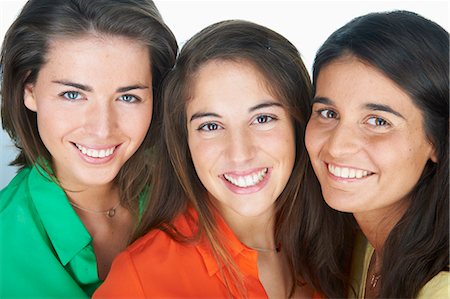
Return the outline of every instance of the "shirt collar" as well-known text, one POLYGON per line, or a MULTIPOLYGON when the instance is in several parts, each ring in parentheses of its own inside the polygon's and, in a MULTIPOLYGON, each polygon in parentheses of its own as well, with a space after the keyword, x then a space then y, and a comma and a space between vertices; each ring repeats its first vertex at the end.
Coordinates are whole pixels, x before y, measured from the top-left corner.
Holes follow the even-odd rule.
MULTIPOLYGON (((226 245, 231 257, 235 260, 236 263, 243 273, 245 273, 254 277, 258 277, 257 260, 257 252, 244 245, 237 237, 222 217, 216 212, 215 217, 218 231, 228 243, 226 245)), ((202 236, 200 241, 196 246, 202 258, 208 272, 209 277, 215 275, 223 265, 219 265, 212 252, 211 246, 208 239, 204 236, 202 236)), ((190 209, 189 214, 194 215, 194 218, 197 218, 197 213, 192 209, 190 209)), ((190 226, 192 229, 192 224, 190 226)))
POLYGON ((85 247, 93 240, 77 215, 70 205, 65 193, 59 185, 53 181, 45 171, 37 164, 31 170, 28 181, 31 197, 45 229, 58 256, 61 262, 64 266, 85 247))

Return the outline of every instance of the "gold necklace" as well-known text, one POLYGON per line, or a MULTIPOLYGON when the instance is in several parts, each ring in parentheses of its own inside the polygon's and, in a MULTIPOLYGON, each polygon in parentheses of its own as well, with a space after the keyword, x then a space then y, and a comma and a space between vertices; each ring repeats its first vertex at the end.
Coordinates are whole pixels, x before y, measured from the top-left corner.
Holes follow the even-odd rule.
POLYGON ((113 207, 107 210, 103 211, 99 211, 87 209, 82 207, 71 201, 69 201, 70 204, 76 208, 84 211, 90 213, 97 214, 101 214, 105 215, 110 218, 114 217, 116 213, 116 210, 120 204, 120 201, 113 207))
POLYGON ((381 277, 381 274, 375 273, 373 273, 371 277, 370 284, 373 290, 375 288, 377 284, 381 277))

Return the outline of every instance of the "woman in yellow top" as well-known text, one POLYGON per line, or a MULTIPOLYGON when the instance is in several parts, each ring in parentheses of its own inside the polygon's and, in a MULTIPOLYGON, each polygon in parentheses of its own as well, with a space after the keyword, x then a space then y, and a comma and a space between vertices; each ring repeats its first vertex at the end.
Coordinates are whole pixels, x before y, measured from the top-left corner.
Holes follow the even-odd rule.
POLYGON ((69 1, 31 0, 25 6, 6 34, 1 52, 2 80, 2 124, 19 149, 19 156, 11 163, 20 168, 19 173, 0 194, 0 298, 89 298, 106 276, 115 255, 127 246, 130 235, 139 218, 139 199, 149 184, 148 151, 155 137, 149 129, 153 109, 159 110, 158 102, 153 96, 165 74, 174 65, 177 49, 177 43, 172 33, 165 24, 153 2, 149 0, 73 0, 69 1))
MULTIPOLYGON (((312 103, 313 112, 306 130, 306 144, 326 202, 315 202, 316 214, 323 222, 309 237, 312 250, 318 244, 325 244, 330 233, 325 229, 328 223, 333 223, 335 227, 344 227, 345 217, 354 219, 362 235, 358 235, 353 257, 352 287, 348 296, 360 298, 450 298, 449 251, 448 135, 449 123, 449 34, 438 25, 414 13, 403 11, 373 13, 354 19, 331 35, 317 53, 313 69, 314 95, 312 103), (333 213, 329 207, 338 211, 333 213)), ((331 252, 315 250, 311 270, 327 274, 317 278, 325 295, 329 293, 330 284, 339 273, 323 270, 332 268, 339 263, 336 257, 353 244, 343 239, 330 245, 335 249, 331 252), (323 264, 314 265, 314 258, 323 264)))

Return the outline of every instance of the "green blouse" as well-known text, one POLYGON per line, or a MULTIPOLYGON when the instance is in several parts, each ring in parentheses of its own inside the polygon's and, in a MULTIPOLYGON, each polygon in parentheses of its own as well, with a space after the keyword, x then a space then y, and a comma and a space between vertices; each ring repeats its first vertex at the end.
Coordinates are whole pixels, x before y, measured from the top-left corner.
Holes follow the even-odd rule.
POLYGON ((64 192, 59 186, 49 179, 48 175, 38 166, 21 170, 4 190, 0 191, 0 298, 88 298, 102 282, 98 277, 96 259, 92 244, 92 239, 81 221, 70 205, 64 192))

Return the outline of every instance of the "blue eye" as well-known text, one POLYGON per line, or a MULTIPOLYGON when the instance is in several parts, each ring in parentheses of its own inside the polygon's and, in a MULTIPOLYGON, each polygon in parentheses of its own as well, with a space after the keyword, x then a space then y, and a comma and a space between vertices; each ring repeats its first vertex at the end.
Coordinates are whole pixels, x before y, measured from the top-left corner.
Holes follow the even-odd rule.
POLYGON ((384 119, 380 117, 370 117, 367 122, 369 124, 375 126, 388 126, 391 124, 388 122, 384 119))
POLYGON ((220 129, 220 126, 218 124, 214 123, 204 123, 206 124, 202 124, 198 129, 198 130, 205 131, 214 131, 220 129))
POLYGON ((127 94, 121 96, 118 98, 122 101, 129 103, 133 103, 138 101, 138 100, 135 96, 127 94))
POLYGON ((73 91, 68 91, 61 94, 65 99, 72 101, 79 99, 81 96, 79 92, 73 91))
POLYGON ((318 111, 317 111, 320 115, 321 117, 326 119, 335 118, 337 117, 337 113, 332 110, 326 109, 322 109, 318 111))

